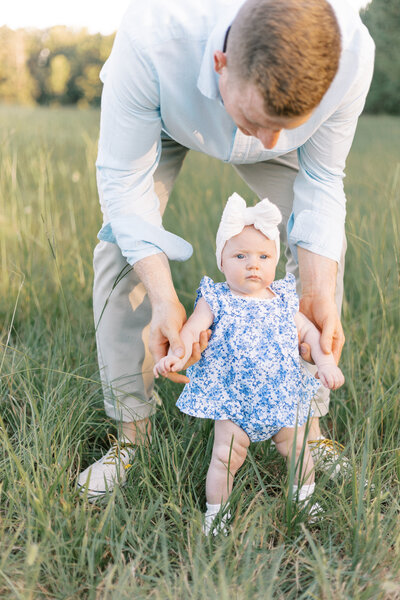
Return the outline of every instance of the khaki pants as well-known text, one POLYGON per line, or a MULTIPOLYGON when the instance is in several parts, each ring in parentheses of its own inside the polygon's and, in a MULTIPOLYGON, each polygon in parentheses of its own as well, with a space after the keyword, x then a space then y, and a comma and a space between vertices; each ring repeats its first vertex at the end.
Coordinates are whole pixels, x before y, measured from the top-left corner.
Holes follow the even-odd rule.
MULTIPOLYGON (((152 415, 156 408, 156 400, 153 392, 152 359, 147 346, 151 309, 144 287, 115 244, 101 241, 94 250, 94 287, 93 302, 99 365, 104 394, 105 409, 108 416, 118 421, 135 421, 152 415)), ((267 197, 280 208, 283 218, 281 226, 281 240, 286 247, 287 271, 295 274, 298 284, 298 293, 301 292, 297 266, 286 244, 286 225, 292 210, 293 198, 293 181, 298 171, 296 151, 270 161, 245 165, 233 166, 250 188, 260 199, 267 197)), ((188 150, 170 139, 163 139, 161 159, 155 174, 155 187, 163 213, 176 178, 188 150)), ((329 391, 323 388, 313 400, 314 416, 326 415, 329 407, 329 391)), ((344 247, 338 270, 336 293, 336 302, 340 312, 343 294, 344 247)), ((308 365, 308 369, 315 372, 315 367, 308 365)))

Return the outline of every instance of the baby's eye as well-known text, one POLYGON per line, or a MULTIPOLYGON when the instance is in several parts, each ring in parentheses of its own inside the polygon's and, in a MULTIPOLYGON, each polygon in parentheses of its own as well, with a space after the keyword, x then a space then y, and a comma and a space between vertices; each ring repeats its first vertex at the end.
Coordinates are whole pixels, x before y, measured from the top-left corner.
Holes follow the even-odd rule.
POLYGON ((235 256, 239 259, 244 259, 245 257, 245 255, 241 253, 240 253, 235 256))
POLYGON ((263 260, 268 259, 268 255, 264 254, 262 255, 260 255, 260 259, 265 259, 263 260))

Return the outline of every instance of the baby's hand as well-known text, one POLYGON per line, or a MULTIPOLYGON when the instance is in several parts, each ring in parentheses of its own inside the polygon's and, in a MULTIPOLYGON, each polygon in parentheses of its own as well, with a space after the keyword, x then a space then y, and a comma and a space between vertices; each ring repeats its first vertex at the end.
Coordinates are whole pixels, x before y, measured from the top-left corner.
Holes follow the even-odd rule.
POLYGON ((158 378, 159 375, 166 376, 168 373, 178 371, 183 369, 184 365, 183 360, 178 357, 174 355, 167 355, 159 360, 155 365, 153 371, 155 377, 158 378))
POLYGON ((345 379, 343 374, 340 368, 334 364, 328 363, 330 364, 320 365, 318 367, 318 376, 324 386, 330 389, 334 390, 340 387, 344 384, 345 379))

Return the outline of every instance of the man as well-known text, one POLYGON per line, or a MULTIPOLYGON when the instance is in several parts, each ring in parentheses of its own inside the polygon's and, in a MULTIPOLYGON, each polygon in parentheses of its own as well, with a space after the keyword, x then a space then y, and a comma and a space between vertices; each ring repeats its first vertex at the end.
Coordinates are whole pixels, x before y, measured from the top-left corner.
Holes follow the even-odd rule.
MULTIPOLYGON (((156 402, 151 374, 152 356, 157 361, 171 344, 175 354, 181 354, 180 330, 187 317, 174 289, 167 260, 186 260, 191 254, 191 245, 162 228, 162 214, 188 148, 198 150, 232 164, 254 192, 278 205, 287 226, 289 247, 287 269, 298 274, 301 311, 322 331, 321 344, 325 352, 333 351, 338 361, 345 338, 340 323, 345 245, 344 229, 345 199, 343 188, 344 166, 372 76, 374 45, 358 14, 343 0, 203 0, 199 3, 188 0, 150 0, 144 4, 133 3, 123 19, 110 57, 101 73, 104 84, 97 175, 104 222, 94 256, 94 306, 99 361, 107 414, 122 424, 120 440, 105 457, 81 473, 77 484, 95 498, 125 479, 125 466, 132 461, 135 444, 144 442, 150 433, 149 417, 155 412, 156 402)), ((317 418, 327 413, 329 398, 323 393, 315 400, 309 438, 315 451, 323 444, 317 418)), ((206 331, 192 351, 194 361, 207 343, 206 331)), ((337 449, 333 445, 332 456, 337 459, 337 449)))

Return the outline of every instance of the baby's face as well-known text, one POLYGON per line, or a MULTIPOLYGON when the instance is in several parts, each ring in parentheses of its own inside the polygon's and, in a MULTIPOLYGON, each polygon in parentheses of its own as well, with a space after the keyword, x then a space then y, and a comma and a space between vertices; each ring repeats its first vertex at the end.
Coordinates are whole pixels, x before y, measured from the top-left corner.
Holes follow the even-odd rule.
POLYGON ((269 239, 252 226, 246 226, 242 232, 228 240, 223 249, 221 258, 222 264, 222 271, 231 290, 238 295, 269 298, 271 293, 266 289, 274 281, 276 266, 276 247, 275 242, 269 239))

